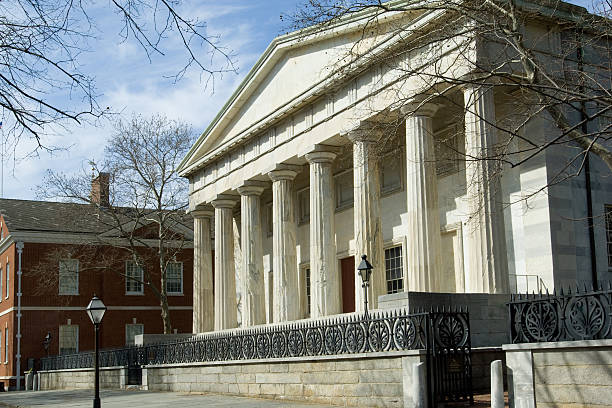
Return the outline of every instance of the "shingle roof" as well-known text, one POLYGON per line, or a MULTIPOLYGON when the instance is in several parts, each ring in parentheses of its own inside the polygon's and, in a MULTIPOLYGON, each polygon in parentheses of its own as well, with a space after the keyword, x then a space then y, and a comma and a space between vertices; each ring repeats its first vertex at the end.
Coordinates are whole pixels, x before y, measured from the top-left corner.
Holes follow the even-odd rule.
POLYGON ((108 216, 94 206, 83 204, 25 200, 9 199, 0 199, 0 213, 4 218, 6 225, 10 232, 21 231, 36 231, 82 233, 98 233, 107 231, 112 223, 108 216))

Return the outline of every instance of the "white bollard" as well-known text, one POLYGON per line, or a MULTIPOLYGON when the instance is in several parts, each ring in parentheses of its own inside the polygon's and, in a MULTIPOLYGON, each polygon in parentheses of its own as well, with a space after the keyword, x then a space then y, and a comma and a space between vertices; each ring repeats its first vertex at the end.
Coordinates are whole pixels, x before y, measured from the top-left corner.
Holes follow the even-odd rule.
POLYGON ((503 377, 503 368, 501 360, 496 360, 491 363, 491 408, 504 408, 505 403, 504 400, 503 377))
POLYGON ((26 391, 30 391, 32 390, 33 376, 32 372, 27 372, 25 376, 25 389, 26 391))
POLYGON ((427 390, 426 365, 425 361, 413 365, 413 390, 412 388, 414 407, 417 408, 427 408, 427 403, 428 399, 427 390))

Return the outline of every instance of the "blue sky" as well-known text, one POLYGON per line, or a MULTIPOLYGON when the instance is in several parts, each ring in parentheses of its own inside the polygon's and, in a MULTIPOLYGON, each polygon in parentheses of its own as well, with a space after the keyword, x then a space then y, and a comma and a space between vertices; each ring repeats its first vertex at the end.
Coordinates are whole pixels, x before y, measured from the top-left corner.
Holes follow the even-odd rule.
MULTIPOLYGON (((204 84, 196 71, 190 71, 177 83, 169 77, 177 73, 186 60, 179 43, 168 43, 170 51, 164 56, 155 56, 150 63, 144 51, 133 42, 121 42, 118 34, 121 28, 115 14, 110 11, 108 2, 95 3, 92 16, 95 20, 99 34, 97 39, 91 43, 91 51, 81 58, 82 69, 95 77, 101 106, 108 106, 128 120, 133 113, 147 115, 162 113, 172 119, 179 119, 190 123, 198 135, 202 132, 274 37, 281 34, 285 24, 279 19, 280 13, 292 11, 301 0, 199 0, 185 3, 181 10, 185 15, 198 16, 207 23, 207 33, 220 36, 221 43, 235 53, 239 75, 228 73, 217 79, 214 90, 204 88, 204 84)), ((110 123, 100 123, 96 126, 89 124, 78 126, 72 124, 64 129, 56 129, 49 135, 48 144, 66 147, 53 153, 40 152, 37 157, 23 157, 35 147, 32 142, 22 141, 12 156, 4 158, 4 198, 35 199, 36 187, 41 183, 47 169, 70 173, 89 167, 88 160, 100 160, 107 136, 113 131, 110 123)), ((583 5, 590 1, 579 0, 572 3, 583 5)))
MULTIPOLYGON (((151 63, 142 49, 132 41, 122 42, 118 34, 121 28, 119 21, 106 2, 95 3, 92 16, 96 23, 99 38, 90 44, 91 51, 80 58, 82 70, 95 77, 101 107, 107 106, 128 120, 134 112, 146 115, 161 113, 172 119, 179 119, 190 123, 198 135, 202 132, 274 37, 282 33, 283 23, 279 18, 282 12, 290 12, 298 4, 298 0, 221 0, 201 0, 184 3, 181 12, 189 16, 198 16, 207 23, 207 33, 220 37, 220 43, 235 53, 239 74, 228 73, 216 79, 213 93, 212 87, 205 88, 205 83, 196 70, 189 71, 177 84, 171 77, 178 72, 187 59, 176 39, 169 38, 165 56, 153 56, 151 63)), ((47 144, 66 148, 52 153, 41 151, 37 157, 25 157, 35 146, 33 141, 22 140, 14 154, 4 158, 4 198, 35 199, 37 186, 41 183, 47 169, 69 173, 89 168, 89 159, 100 160, 107 136, 113 130, 110 123, 102 122, 95 125, 89 124, 78 126, 71 124, 65 129, 58 128, 49 133, 47 144)))

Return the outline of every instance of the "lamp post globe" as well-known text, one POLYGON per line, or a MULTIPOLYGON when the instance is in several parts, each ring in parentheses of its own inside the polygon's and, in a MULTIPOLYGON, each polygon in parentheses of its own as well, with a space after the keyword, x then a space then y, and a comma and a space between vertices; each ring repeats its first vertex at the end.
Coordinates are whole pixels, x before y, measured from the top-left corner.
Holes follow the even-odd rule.
POLYGON ((367 291, 369 284, 370 276, 372 272, 373 266, 369 263, 367 259, 367 255, 365 254, 361 256, 362 260, 358 266, 357 270, 360 277, 362 281, 362 286, 364 289, 364 309, 366 316, 368 313, 368 295, 367 291))
POLYGON ((86 312, 94 325, 95 329, 95 348, 94 359, 95 381, 95 393, 93 403, 93 408, 100 408, 101 404, 99 394, 99 363, 98 359, 99 353, 99 327, 107 308, 101 300, 94 294, 94 295, 86 308, 86 312))

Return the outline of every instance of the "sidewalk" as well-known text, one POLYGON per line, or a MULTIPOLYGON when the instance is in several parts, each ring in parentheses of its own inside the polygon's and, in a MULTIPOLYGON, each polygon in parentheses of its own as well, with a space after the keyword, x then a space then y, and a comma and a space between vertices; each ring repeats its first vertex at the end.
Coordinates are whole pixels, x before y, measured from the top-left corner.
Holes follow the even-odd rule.
MULTIPOLYGON (((250 398, 214 395, 186 394, 166 392, 132 391, 110 390, 102 390, 100 394, 102 408, 136 408, 140 407, 153 408, 179 407, 183 408, 222 407, 254 408, 258 407, 267 408, 314 408, 328 406, 321 405, 250 398)), ((32 392, 33 391, 7 392, 0 393, 0 407, 19 408, 41 407, 74 408, 91 408, 94 394, 93 390, 55 390, 32 392)))

